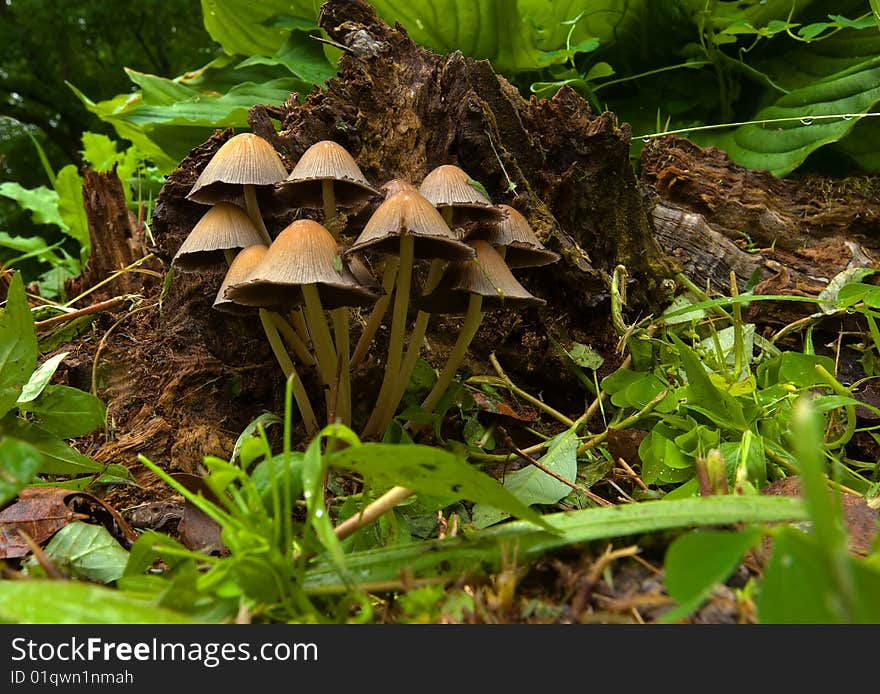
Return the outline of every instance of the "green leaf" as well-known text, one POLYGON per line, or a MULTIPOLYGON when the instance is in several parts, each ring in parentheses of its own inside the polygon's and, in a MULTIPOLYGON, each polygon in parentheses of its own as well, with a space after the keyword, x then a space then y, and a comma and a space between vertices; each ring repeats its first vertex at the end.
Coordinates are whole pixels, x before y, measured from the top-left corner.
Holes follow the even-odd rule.
POLYGON ((26 442, 6 436, 0 435, 0 507, 2 507, 19 493, 21 489, 30 484, 34 477, 40 470, 42 458, 39 452, 32 446, 26 442))
POLYGON ((0 310, 0 418, 12 409, 36 366, 37 348, 33 317, 26 299, 21 273, 16 272, 10 283, 5 309, 0 310))
MULTIPOLYGON (((763 496, 722 496, 668 501, 649 501, 621 506, 589 509, 548 515, 545 519, 555 532, 551 532, 524 521, 515 521, 468 533, 466 536, 352 553, 346 556, 348 569, 363 582, 384 581, 399 581, 401 570, 414 577, 445 575, 458 577, 462 572, 483 571, 499 566, 503 558, 516 548, 518 561, 526 561, 550 550, 600 539, 611 539, 674 528, 722 524, 770 522, 804 520, 806 514, 802 501, 796 498, 763 496)), ((305 588, 312 591, 346 590, 331 563, 323 562, 306 573, 305 588)))
POLYGON ((75 165, 71 164, 64 167, 58 172, 55 185, 55 189, 58 195, 58 211, 63 221, 62 230, 77 241, 83 250, 80 259, 85 260, 89 254, 91 245, 87 217, 85 211, 82 192, 83 182, 75 165))
POLYGON ((263 461, 256 465, 250 475, 251 479, 260 495, 265 508, 271 512, 272 506, 272 487, 274 482, 280 490, 285 479, 289 479, 290 491, 290 498, 294 500, 301 498, 303 493, 302 470, 303 454, 298 452, 292 452, 288 465, 288 471, 289 475, 285 474, 284 454, 274 456, 271 467, 268 461, 263 461), (274 477, 269 473, 274 472, 274 477))
POLYGON ((40 395, 54 374, 60 364, 70 352, 62 352, 51 357, 35 369, 31 375, 28 381, 23 388, 17 400, 17 404, 27 403, 33 400, 40 395))
POLYGON ((44 550, 49 559, 59 568, 76 577, 80 577, 94 582, 111 583, 123 575, 128 558, 128 554, 103 526, 76 521, 67 525, 55 534, 44 550))
MULTIPOLYGON (((533 465, 529 465, 522 469, 506 474, 502 482, 503 487, 521 502, 529 506, 537 504, 554 504, 571 493, 572 488, 533 465)), ((557 437, 543 457, 539 461, 543 466, 573 483, 577 476, 577 429, 573 427, 557 437)), ((472 512, 474 525, 479 528, 486 527, 508 517, 507 513, 486 504, 476 504, 472 512)))
POLYGON ((88 132, 83 132, 82 139, 83 148, 82 153, 83 157, 91 166, 95 171, 102 172, 106 172, 112 170, 113 166, 118 163, 121 156, 117 149, 116 142, 104 134, 88 132))
POLYGON ((38 450, 42 457, 43 463, 42 472, 49 474, 68 475, 79 475, 105 471, 105 466, 88 458, 69 446, 58 436, 20 418, 11 412, 4 419, 0 420, 0 432, 12 437, 25 441, 38 450))
POLYGON ((680 536, 669 547, 664 562, 664 582, 670 596, 680 603, 680 607, 664 617, 664 621, 679 619, 696 610, 708 597, 715 586, 726 581, 740 562, 744 553, 758 541, 763 533, 759 527, 736 532, 728 531, 699 531, 680 536))
POLYGON ((286 35, 284 31, 264 25, 268 20, 277 15, 316 20, 321 3, 316 0, 202 0, 202 11, 206 30, 223 48, 228 54, 272 56, 282 45, 286 35))
POLYGON ((79 582, 48 580, 30 580, 26 581, 0 581, 0 622, 27 624, 158 624, 187 623, 191 621, 187 616, 157 606, 154 601, 145 599, 139 595, 95 585, 79 582))
POLYGON ((13 199, 24 209, 30 211, 32 220, 36 224, 54 225, 63 228, 64 222, 58 210, 58 194, 53 190, 42 186, 32 189, 25 189, 19 183, 6 181, 0 184, 0 195, 13 199))
POLYGON ((776 122, 765 125, 758 123, 740 126, 734 130, 713 138, 714 144, 725 151, 737 163, 753 169, 766 169, 778 176, 784 176, 799 166, 807 156, 822 146, 836 142, 846 136, 856 124, 854 119, 833 118, 818 120, 814 117, 841 114, 858 114, 868 112, 880 99, 880 58, 874 57, 839 73, 812 82, 778 98, 774 103, 755 114, 752 120, 757 121, 781 119, 792 119, 786 122, 776 122))
POLYGON ((328 456, 330 466, 356 471, 372 481, 375 486, 403 486, 422 494, 449 499, 464 499, 489 505, 522 519, 547 527, 541 515, 524 504, 492 478, 469 465, 464 458, 444 449, 421 445, 367 443, 345 449, 328 456))
POLYGON ((310 38, 308 34, 301 32, 292 32, 286 41, 272 58, 257 56, 248 59, 239 64, 238 69, 257 64, 278 64, 283 65, 293 74, 306 82, 320 85, 335 74, 337 68, 328 61, 320 43, 310 38))
POLYGON ((78 389, 63 385, 48 385, 39 396, 31 402, 22 403, 21 409, 37 416, 40 420, 40 426, 47 431, 61 438, 72 438, 90 433, 105 424, 106 411, 104 405, 96 396, 78 389))

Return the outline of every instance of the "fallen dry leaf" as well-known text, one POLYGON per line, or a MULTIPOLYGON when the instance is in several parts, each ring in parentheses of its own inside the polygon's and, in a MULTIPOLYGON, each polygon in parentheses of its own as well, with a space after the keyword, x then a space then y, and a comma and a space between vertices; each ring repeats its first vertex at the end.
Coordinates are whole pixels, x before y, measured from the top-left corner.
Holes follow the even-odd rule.
POLYGON ((66 500, 73 492, 69 490, 50 487, 29 487, 21 490, 18 499, 0 512, 0 558, 10 559, 23 557, 31 551, 28 544, 18 531, 23 530, 36 544, 41 544, 70 522, 87 519, 89 515, 76 512, 66 504, 66 500))

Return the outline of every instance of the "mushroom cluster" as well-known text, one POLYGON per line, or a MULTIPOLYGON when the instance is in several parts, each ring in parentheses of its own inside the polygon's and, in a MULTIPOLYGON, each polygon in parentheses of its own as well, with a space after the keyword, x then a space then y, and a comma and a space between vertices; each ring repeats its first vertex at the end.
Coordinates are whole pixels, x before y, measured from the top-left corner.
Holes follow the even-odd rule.
POLYGON ((228 266, 213 305, 216 310, 236 314, 257 313, 275 357, 291 386, 306 432, 312 437, 320 427, 298 368, 314 368, 324 391, 326 420, 352 424, 351 368, 365 359, 379 327, 391 306, 390 333, 382 383, 375 406, 362 432, 365 437, 381 437, 396 413, 420 353, 432 314, 465 314, 460 333, 422 408, 431 412, 451 384, 486 311, 543 303, 517 281, 510 269, 553 263, 559 257, 540 243, 521 214, 507 205, 493 205, 482 186, 458 166, 444 165, 432 170, 418 186, 396 179, 374 189, 346 149, 331 141, 316 142, 303 154, 289 174, 273 146, 253 133, 232 136, 214 155, 192 187, 187 199, 211 206, 180 247, 172 262, 179 271, 194 272, 228 266), (262 218, 261 204, 294 213, 297 218, 272 239, 262 218), (350 342, 351 308, 371 308, 353 353, 350 342), (382 269, 381 283, 368 271, 365 256, 382 269), (307 217, 312 209, 322 212, 321 223, 307 217), (346 241, 343 234, 360 231, 354 242, 346 241), (417 309, 414 323, 408 323, 412 307, 417 309))

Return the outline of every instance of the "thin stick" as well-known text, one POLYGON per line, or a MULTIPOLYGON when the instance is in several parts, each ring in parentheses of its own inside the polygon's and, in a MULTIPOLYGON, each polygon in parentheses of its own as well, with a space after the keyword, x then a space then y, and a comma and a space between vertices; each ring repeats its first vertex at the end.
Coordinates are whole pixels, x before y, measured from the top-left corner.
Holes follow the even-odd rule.
POLYGON ((308 349, 294 328, 279 314, 273 311, 268 311, 270 317, 275 327, 282 336, 287 344, 291 347, 299 360, 306 366, 314 366, 316 362, 315 358, 308 349))
POLYGON ((514 452, 523 459, 533 466, 576 491, 583 493, 589 498, 600 506, 611 506, 613 504, 595 494, 588 489, 579 486, 551 470, 519 448, 513 448, 514 452))
POLYGON ((394 487, 377 499, 366 506, 360 513, 350 517, 334 529, 336 536, 341 540, 363 527, 370 524, 382 515, 413 494, 413 490, 398 486, 394 487))
POLYGON ((82 308, 65 313, 40 321, 34 323, 34 327, 38 330, 49 328, 85 315, 107 311, 114 309, 128 300, 136 300, 142 298, 140 295, 123 295, 82 308))
POLYGON ((292 393, 301 414, 306 431, 310 437, 315 435, 318 430, 318 423, 304 386, 292 361, 282 342, 271 312, 264 309, 259 309, 259 316, 265 333, 274 354, 285 376, 291 383, 292 393))
POLYGON ((364 358, 375 334, 389 306, 397 277, 399 261, 398 256, 388 256, 385 261, 385 265, 382 284, 384 293, 376 302, 368 318, 351 359, 352 366, 359 364, 364 358))
POLYGON ((643 482, 639 476, 623 458, 619 456, 618 462, 621 466, 640 488, 645 491, 649 490, 648 486, 643 482))
POLYGON ((517 395, 546 412, 551 416, 556 419, 569 428, 574 426, 575 422, 566 416, 530 394, 515 385, 506 374, 500 365, 494 353, 489 357, 491 363, 501 379, 503 380, 509 389, 517 395))
POLYGON ((253 184, 243 184, 245 203, 246 209, 248 216, 263 238, 264 243, 269 247, 272 241, 260 212, 259 205, 256 195, 256 190, 253 184))
POLYGON ((93 360, 91 378, 91 386, 90 391, 93 395, 97 395, 97 370, 99 358, 104 348, 111 333, 125 320, 135 314, 159 306, 158 301, 153 303, 135 308, 130 311, 115 322, 104 334, 98 344, 93 360))
POLYGON ((110 274, 108 277, 93 285, 88 289, 72 299, 64 303, 62 307, 68 307, 122 275, 127 273, 136 271, 162 278, 162 274, 149 270, 136 270, 141 265, 157 256, 151 253, 133 262, 127 266, 110 274))

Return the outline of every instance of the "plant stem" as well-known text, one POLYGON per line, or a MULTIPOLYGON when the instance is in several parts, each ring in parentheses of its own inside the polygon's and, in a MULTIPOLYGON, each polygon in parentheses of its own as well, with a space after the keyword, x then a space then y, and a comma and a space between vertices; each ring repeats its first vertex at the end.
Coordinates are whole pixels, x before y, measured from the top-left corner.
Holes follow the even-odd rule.
POLYGON ((349 358, 350 350, 349 315, 347 307, 341 307, 331 311, 339 370, 339 379, 337 392, 336 417, 347 426, 351 426, 351 411, 352 407, 351 396, 350 362, 349 358))
POLYGON ((412 236, 405 234, 400 237, 398 277, 393 313, 387 360, 383 379, 376 405, 364 430, 364 435, 377 436, 382 433, 381 424, 386 418, 388 409, 393 406, 392 397, 396 391, 399 378, 409 300, 414 254, 414 241, 412 236))
POLYGON ((273 311, 268 311, 275 327, 279 332, 287 343, 294 351, 297 357, 304 365, 309 366, 315 365, 316 361, 293 327, 279 314, 273 311))
POLYGON ((270 312, 264 309, 259 309, 259 315, 264 331, 274 354, 286 378, 291 382, 292 392, 302 417, 304 425, 309 436, 314 436, 318 430, 317 420, 301 380, 292 361, 283 344, 270 312))
POLYGON ((261 215, 254 185, 250 184, 243 185, 246 209, 248 216, 261 235, 267 246, 271 245, 272 241, 261 215))
POLYGON ((470 344, 478 329, 484 315, 482 311, 482 296, 475 294, 471 294, 467 311, 463 325, 445 366, 439 375, 437 381, 429 394, 420 406, 427 412, 431 412, 445 393, 452 381, 458 367, 463 359, 470 344))
POLYGON ((359 364, 364 358, 375 334, 385 314, 390 303, 398 272, 399 260, 397 256, 388 256, 386 258, 382 284, 384 292, 375 304, 370 314, 354 351, 351 361, 352 366, 359 364))
POLYGON ((503 370, 493 352, 489 358, 492 365, 500 377, 511 391, 545 412, 566 426, 571 427, 575 425, 574 421, 527 392, 515 385, 503 370))

